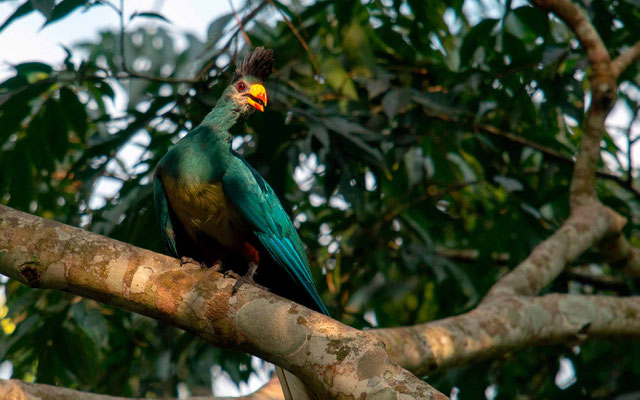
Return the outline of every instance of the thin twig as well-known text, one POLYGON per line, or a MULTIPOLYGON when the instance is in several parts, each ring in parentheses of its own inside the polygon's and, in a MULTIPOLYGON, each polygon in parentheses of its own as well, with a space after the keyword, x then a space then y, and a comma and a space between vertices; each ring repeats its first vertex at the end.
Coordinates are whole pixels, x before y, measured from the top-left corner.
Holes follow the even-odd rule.
MULTIPOLYGON (((535 142, 513 133, 501 130, 491 125, 473 122, 468 126, 472 131, 477 132, 481 131, 490 135, 500 137, 514 143, 529 147, 542 153, 550 159, 571 165, 575 165, 576 161, 572 157, 552 148, 535 142)), ((633 194, 636 198, 640 200, 640 190, 630 185, 624 177, 604 170, 599 169, 595 171, 598 177, 612 181, 616 183, 633 194)), ((447 114, 432 112, 428 116, 448 122, 456 123, 460 124, 462 121, 453 118, 447 114)))
POLYGON ((276 6, 273 0, 268 0, 271 5, 278 10, 278 11, 282 16, 292 32, 300 43, 304 49, 308 56, 313 66, 314 70, 316 74, 320 74, 320 70, 315 58, 311 52, 309 47, 306 41, 302 37, 297 29, 284 12, 280 8, 276 6))
POLYGON ((124 11, 124 0, 120 0, 120 7, 118 11, 120 23, 120 42, 121 62, 121 66, 124 72, 129 73, 126 63, 125 54, 125 34, 124 11))
POLYGON ((233 0, 228 0, 231 10, 236 20, 245 40, 249 45, 249 46, 253 47, 252 43, 247 33, 244 28, 244 25, 242 21, 239 17, 235 9, 233 2, 233 0))
MULTIPOLYGON (((233 32, 229 40, 225 44, 217 53, 212 56, 210 60, 200 71, 195 78, 197 80, 204 80, 209 72, 215 65, 217 58, 229 49, 233 41, 233 39, 240 31, 239 27, 235 32, 233 32)), ((242 20, 243 25, 245 25, 258 14, 267 3, 266 0, 260 3, 257 7, 245 16, 242 20)))
POLYGON ((154 82, 174 84, 195 84, 199 82, 199 80, 186 78, 157 77, 132 71, 127 67, 125 52, 125 40, 126 26, 124 20, 124 0, 120 0, 120 8, 117 7, 108 1, 100 1, 100 3, 114 10, 118 15, 120 26, 120 35, 119 39, 121 63, 122 72, 115 75, 106 70, 108 77, 123 80, 137 78, 154 82))
POLYGON ((581 284, 591 286, 597 290, 613 291, 620 295, 626 296, 631 294, 631 291, 628 285, 622 280, 606 275, 595 275, 581 269, 572 269, 564 274, 568 280, 577 282, 581 284))

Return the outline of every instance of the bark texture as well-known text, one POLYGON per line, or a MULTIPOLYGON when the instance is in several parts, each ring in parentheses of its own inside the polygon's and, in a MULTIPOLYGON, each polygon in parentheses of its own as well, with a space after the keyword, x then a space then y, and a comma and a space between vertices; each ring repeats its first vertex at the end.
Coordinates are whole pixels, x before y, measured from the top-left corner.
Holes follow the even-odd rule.
MULTIPOLYGON (((103 395, 63 388, 50 385, 31 383, 18 380, 0 380, 0 399, 7 400, 58 400, 62 399, 67 400, 135 400, 137 399, 103 395)), ((274 378, 264 386, 254 393, 248 396, 236 397, 190 397, 189 400, 280 400, 284 398, 278 381, 274 378)), ((166 400, 175 400, 173 399, 163 399, 166 400)))
POLYGON ((235 280, 212 270, 188 265, 181 267, 178 260, 72 227, 0 206, 0 272, 33 288, 60 289, 173 324, 203 338, 213 345, 240 350, 265 359, 293 372, 323 399, 351 398, 392 399, 444 399, 444 396, 390 359, 382 342, 369 333, 357 330, 251 285, 245 285, 232 297, 231 292, 235 280))

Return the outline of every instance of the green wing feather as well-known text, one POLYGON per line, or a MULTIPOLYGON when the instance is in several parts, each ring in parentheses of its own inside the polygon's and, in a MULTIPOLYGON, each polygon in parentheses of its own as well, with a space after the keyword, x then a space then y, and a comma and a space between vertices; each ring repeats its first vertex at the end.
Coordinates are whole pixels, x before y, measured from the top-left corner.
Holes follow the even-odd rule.
POLYGON ((301 240, 298 235, 296 230, 273 190, 261 176, 240 156, 236 155, 222 179, 222 185, 225 195, 253 226, 254 233, 270 254, 289 274, 296 281, 309 293, 322 312, 328 316, 328 312, 316 289, 310 272, 309 263, 301 240))
POLYGON ((166 246, 175 258, 180 258, 177 249, 175 231, 171 219, 167 197, 160 175, 156 171, 156 175, 154 179, 154 201, 156 216, 156 218, 160 225, 162 238, 166 246))

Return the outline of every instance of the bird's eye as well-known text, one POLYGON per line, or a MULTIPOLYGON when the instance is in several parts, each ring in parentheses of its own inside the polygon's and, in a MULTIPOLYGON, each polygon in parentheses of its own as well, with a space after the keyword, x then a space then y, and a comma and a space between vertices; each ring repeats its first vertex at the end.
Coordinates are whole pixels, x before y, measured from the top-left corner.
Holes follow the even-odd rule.
POLYGON ((241 91, 245 90, 246 86, 244 82, 239 82, 237 85, 238 92, 239 91, 241 91))

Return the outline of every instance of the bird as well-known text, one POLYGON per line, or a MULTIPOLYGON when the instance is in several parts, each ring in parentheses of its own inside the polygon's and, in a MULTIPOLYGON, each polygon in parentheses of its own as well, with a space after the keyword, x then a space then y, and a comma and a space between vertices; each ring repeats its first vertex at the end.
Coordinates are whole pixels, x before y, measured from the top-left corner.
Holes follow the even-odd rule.
MULTIPOLYGON (((267 95, 264 83, 271 73, 274 63, 273 50, 257 47, 237 65, 230 84, 225 89, 215 106, 199 125, 185 136, 160 159, 155 170, 153 183, 155 212, 163 240, 170 253, 184 263, 195 263, 216 268, 229 267, 238 279, 232 290, 233 295, 245 283, 257 285, 328 316, 328 311, 315 286, 304 246, 292 222, 271 186, 243 157, 233 150, 230 129, 257 110, 263 112, 267 104, 267 95)), ((294 374, 277 366, 276 370, 286 400, 308 400, 317 399, 294 374)))
POLYGON ((249 52, 237 66, 230 83, 225 89, 213 108, 197 127, 180 140, 162 157, 156 166, 153 183, 155 212, 163 240, 170 253, 181 260, 181 265, 188 262, 197 262, 204 266, 225 267, 238 279, 232 290, 233 295, 245 283, 260 286, 323 314, 330 315, 315 286, 305 248, 291 220, 271 186, 242 156, 233 150, 230 129, 257 110, 263 112, 267 104, 267 94, 264 84, 271 73, 274 63, 273 51, 260 46, 249 52))

